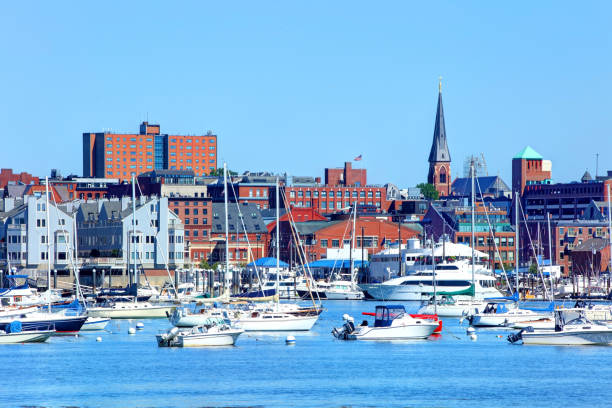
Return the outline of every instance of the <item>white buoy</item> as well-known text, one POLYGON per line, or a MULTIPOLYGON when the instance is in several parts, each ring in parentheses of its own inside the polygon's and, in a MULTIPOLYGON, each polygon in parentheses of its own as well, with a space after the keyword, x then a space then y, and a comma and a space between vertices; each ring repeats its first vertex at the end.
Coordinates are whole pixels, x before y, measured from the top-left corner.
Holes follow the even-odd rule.
POLYGON ((128 329, 128 333, 131 334, 135 334, 136 332, 135 328, 131 327, 128 329))
POLYGON ((295 337, 291 335, 290 335, 286 337, 286 344, 289 345, 294 345, 296 340, 295 341, 295 337))
POLYGON ((102 339, 99 335, 96 339, 97 342, 101 342, 102 340, 102 339))
POLYGON ((136 329, 140 330, 144 329, 144 323, 140 322, 139 321, 136 325, 136 329))
POLYGON ((472 341, 476 341, 477 339, 477 335, 474 333, 472 333, 469 337, 472 341))
POLYGON ((475 333, 475 331, 474 327, 471 326, 467 328, 466 333, 469 335, 475 333))

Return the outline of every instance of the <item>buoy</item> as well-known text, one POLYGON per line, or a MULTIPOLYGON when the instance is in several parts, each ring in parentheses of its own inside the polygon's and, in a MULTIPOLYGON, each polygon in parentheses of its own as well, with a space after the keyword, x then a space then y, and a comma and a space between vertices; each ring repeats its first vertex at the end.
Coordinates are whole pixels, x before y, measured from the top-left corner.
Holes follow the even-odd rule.
POLYGON ((472 333, 469 337, 472 341, 476 341, 477 339, 477 335, 474 333, 472 333))
POLYGON ((135 334, 136 332, 135 328, 131 327, 128 329, 128 333, 131 334, 135 334))
POLYGON ((101 342, 102 340, 102 339, 99 335, 96 339, 97 342, 101 342))
POLYGON ((475 333, 475 329, 471 326, 467 328, 466 333, 469 335, 475 333))
POLYGON ((286 337, 286 344, 289 345, 294 345, 296 340, 295 341, 295 337, 291 335, 290 335, 286 337))
POLYGON ((76 335, 75 333, 75 338, 78 338, 79 337, 78 332, 76 335))
POLYGON ((142 322, 138 322, 136 325, 136 329, 140 330, 144 329, 144 324, 142 322))
POLYGON ((503 338, 503 336, 502 335, 498 335, 495 337, 499 338, 503 338))

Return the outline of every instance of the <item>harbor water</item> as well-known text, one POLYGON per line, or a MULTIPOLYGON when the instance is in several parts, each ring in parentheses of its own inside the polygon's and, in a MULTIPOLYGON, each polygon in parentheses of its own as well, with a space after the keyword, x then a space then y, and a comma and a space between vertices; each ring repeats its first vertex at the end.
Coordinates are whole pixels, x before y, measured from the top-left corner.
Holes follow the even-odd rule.
MULTIPOLYGON (((137 321, 113 320, 105 331, 66 337, 55 337, 43 344, 8 345, 0 347, 0 357, 4 370, 0 384, 0 406, 5 407, 111 407, 120 406, 143 407, 424 407, 549 407, 572 406, 609 407, 612 396, 612 347, 571 347, 510 345, 505 339, 510 330, 478 329, 475 342, 466 335, 466 323, 460 326, 459 319, 445 318, 442 336, 424 341, 382 342, 347 342, 334 339, 330 332, 333 327, 341 325, 344 312, 352 315, 357 323, 366 318, 360 312, 373 312, 376 302, 325 301, 325 310, 311 332, 290 334, 296 337, 295 345, 285 345, 286 333, 272 334, 244 333, 233 347, 186 349, 156 347, 155 334, 170 327, 168 320, 141 320, 145 328, 129 335, 128 328, 136 326, 137 321)), ((406 305, 410 311, 416 311, 416 305, 406 305)))

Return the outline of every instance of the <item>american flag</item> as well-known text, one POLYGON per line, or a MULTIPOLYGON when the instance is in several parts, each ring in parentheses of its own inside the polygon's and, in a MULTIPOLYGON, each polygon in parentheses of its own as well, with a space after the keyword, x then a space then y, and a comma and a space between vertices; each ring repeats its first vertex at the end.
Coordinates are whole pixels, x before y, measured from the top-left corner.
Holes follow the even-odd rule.
POLYGON ((362 160, 362 156, 361 154, 353 159, 355 160, 353 161, 358 161, 362 160))

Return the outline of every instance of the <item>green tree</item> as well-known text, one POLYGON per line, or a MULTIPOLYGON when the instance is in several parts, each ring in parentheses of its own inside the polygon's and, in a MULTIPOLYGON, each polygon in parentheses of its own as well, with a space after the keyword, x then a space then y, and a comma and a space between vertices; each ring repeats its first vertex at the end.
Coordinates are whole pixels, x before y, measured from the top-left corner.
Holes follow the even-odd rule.
MULTIPOLYGON (((224 172, 223 168, 218 168, 210 171, 209 175, 211 176, 215 176, 219 177, 223 176, 224 172)), ((238 173, 229 169, 228 170, 228 175, 230 176, 234 176, 238 175, 238 173)))
POLYGON ((421 183, 416 186, 416 187, 420 189, 424 197, 429 200, 437 200, 439 197, 439 193, 436 189, 434 185, 429 183, 421 183))

